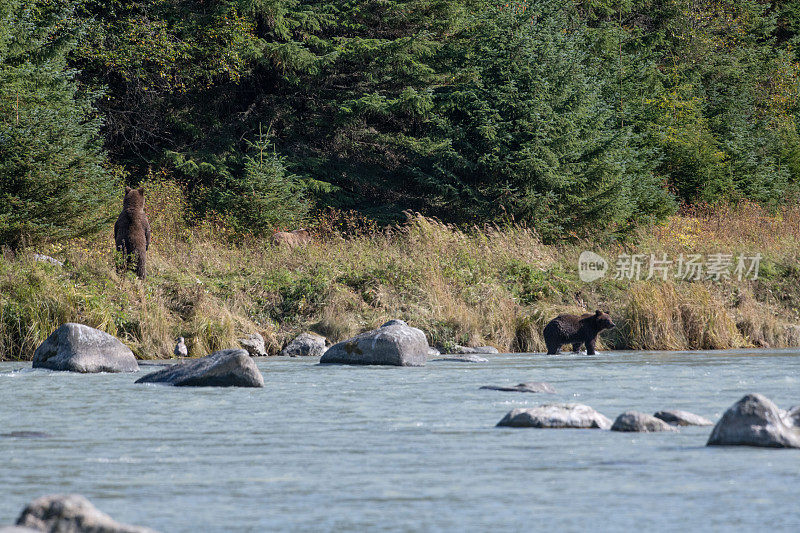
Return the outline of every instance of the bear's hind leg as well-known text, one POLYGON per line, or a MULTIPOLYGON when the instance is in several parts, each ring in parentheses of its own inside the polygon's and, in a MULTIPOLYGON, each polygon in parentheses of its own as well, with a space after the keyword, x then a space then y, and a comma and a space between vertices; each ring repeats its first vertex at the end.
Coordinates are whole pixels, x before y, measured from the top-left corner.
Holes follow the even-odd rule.
POLYGON ((124 242, 118 242, 116 245, 115 265, 118 274, 127 271, 128 267, 129 259, 129 255, 125 246, 124 242))
POLYGON ((139 278, 143 280, 146 278, 146 253, 140 250, 137 250, 134 255, 135 255, 136 267, 136 273, 139 278))
POLYGON ((581 350, 581 345, 584 343, 580 342, 576 342, 578 343, 572 343, 572 351, 576 353, 580 352, 581 350))
POLYGON ((560 352, 561 347, 561 343, 559 341, 558 343, 551 341, 546 341, 547 348, 548 350, 547 354, 550 355, 558 355, 560 352))

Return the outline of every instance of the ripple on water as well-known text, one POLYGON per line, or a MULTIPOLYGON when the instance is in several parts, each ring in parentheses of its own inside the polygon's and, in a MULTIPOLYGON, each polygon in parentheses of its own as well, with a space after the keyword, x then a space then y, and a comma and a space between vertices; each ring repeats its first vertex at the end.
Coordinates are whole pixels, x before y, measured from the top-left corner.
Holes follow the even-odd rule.
POLYGON ((0 473, 0 523, 11 523, 30 499, 51 492, 79 492, 116 519, 165 531, 454 530, 531 530, 532 517, 546 517, 547 529, 564 530, 649 528, 658 530, 699 529, 726 530, 798 530, 800 508, 784 504, 797 497, 799 452, 743 448, 705 448, 710 428, 681 428, 678 433, 629 435, 596 430, 542 430, 493 427, 510 409, 548 403, 585 403, 612 419, 629 409, 650 413, 666 408, 687 410, 714 420, 746 392, 762 392, 783 408, 800 403, 795 386, 800 375, 798 351, 665 352, 606 352, 597 356, 498 355, 481 364, 444 363, 420 368, 380 368, 316 365, 317 359, 259 359, 266 383, 265 389, 200 389, 134 385, 136 374, 81 375, 30 370, 17 363, 0 363, 0 378, 11 378, 0 389, 0 431, 41 431, 55 438, 0 438, 0 448, 6 459, 0 473), (480 391, 482 384, 547 381, 559 392, 553 396, 480 391))

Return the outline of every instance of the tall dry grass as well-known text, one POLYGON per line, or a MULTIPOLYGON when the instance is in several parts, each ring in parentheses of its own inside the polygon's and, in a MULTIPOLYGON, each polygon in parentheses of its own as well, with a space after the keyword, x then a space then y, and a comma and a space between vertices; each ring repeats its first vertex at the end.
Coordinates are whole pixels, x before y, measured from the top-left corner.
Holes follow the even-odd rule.
POLYGON ((187 205, 180 188, 165 180, 147 183, 147 207, 153 231, 146 283, 115 270, 112 229, 91 239, 51 245, 35 250, 63 260, 64 268, 33 260, 32 250, 15 257, 0 257, 0 357, 28 359, 37 345, 62 322, 78 321, 119 336, 142 358, 171 357, 175 337, 184 336, 193 356, 236 345, 238 337, 256 331, 263 335, 272 354, 301 330, 314 330, 335 342, 398 317, 426 331, 430 343, 445 346, 491 344, 504 351, 544 351, 542 330, 546 322, 559 313, 603 309, 611 312, 620 328, 604 336, 606 347, 645 349, 710 349, 759 345, 784 346, 798 343, 797 311, 800 294, 796 265, 800 211, 795 207, 772 213, 750 204, 679 215, 658 226, 643 228, 625 244, 609 244, 599 250, 608 257, 620 251, 705 252, 729 247, 750 252, 756 245, 771 266, 763 279, 753 282, 624 282, 610 279, 588 284, 577 279, 577 256, 587 243, 544 246, 533 230, 519 226, 459 228, 409 212, 406 223, 383 229, 357 216, 328 212, 309 222, 316 241, 307 247, 290 249, 272 246, 267 239, 238 236, 214 220, 191 225, 186 222, 187 205))
POLYGON ((796 255, 800 246, 800 205, 792 204, 776 208, 769 208, 744 200, 734 204, 724 204, 715 206, 701 205, 684 208, 679 214, 669 217, 665 223, 640 229, 636 240, 644 247, 658 248, 666 253, 692 250, 696 253, 707 253, 725 249, 734 253, 753 250, 762 250, 774 255, 787 254, 796 255))

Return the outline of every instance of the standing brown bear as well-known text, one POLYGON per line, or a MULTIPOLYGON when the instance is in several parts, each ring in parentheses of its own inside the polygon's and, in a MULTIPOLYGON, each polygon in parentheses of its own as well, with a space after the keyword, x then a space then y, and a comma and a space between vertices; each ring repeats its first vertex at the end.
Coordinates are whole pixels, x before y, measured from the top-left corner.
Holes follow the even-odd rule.
POLYGON ((124 255, 124 269, 128 269, 132 260, 136 260, 136 273, 141 280, 146 278, 146 252, 149 247, 151 234, 149 222, 144 211, 144 188, 133 189, 126 186, 123 204, 123 209, 115 224, 114 229, 116 249, 124 255))
POLYGON ((594 314, 588 313, 580 315, 562 314, 550 321, 544 328, 544 338, 548 351, 548 355, 557 355, 560 351, 562 345, 570 343, 576 352, 580 349, 581 344, 585 344, 588 355, 595 355, 596 336, 603 330, 616 327, 610 316, 598 309, 594 314))

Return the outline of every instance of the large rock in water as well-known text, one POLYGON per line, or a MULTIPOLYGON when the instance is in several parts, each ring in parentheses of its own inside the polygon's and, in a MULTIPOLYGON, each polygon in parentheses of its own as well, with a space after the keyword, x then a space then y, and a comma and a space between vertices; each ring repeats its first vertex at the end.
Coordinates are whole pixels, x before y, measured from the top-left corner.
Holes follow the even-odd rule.
POLYGON ((666 422, 653 416, 644 413, 633 411, 628 411, 618 416, 611 428, 612 431, 627 432, 648 432, 671 431, 677 431, 674 427, 666 422))
POLYGON ((592 408, 582 404, 546 404, 531 408, 519 408, 511 410, 496 426, 548 428, 590 428, 609 429, 611 425, 611 420, 599 413, 592 408))
POLYGON ((263 377, 252 358, 242 349, 228 349, 216 352, 208 356, 195 360, 173 365, 140 378, 135 383, 164 383, 178 386, 257 387, 264 387, 263 377))
POLYGON ((156 533, 152 529, 118 523, 109 516, 95 508, 85 497, 75 494, 69 495, 51 495, 40 497, 29 504, 23 511, 15 525, 43 532, 74 533, 156 533))
POLYGON ((421 330, 408 326, 403 320, 391 320, 380 327, 334 345, 328 349, 322 357, 320 363, 329 363, 365 365, 425 366, 428 345, 425 335, 421 330))
POLYGON ((135 372, 139 369, 136 359, 131 350, 116 338, 102 331, 78 323, 65 323, 53 332, 35 351, 32 364, 33 368, 42 368, 54 370, 86 373, 107 372, 135 372))
POLYGON ((728 409, 714 427, 706 445, 744 445, 764 447, 789 448, 800 448, 800 428, 796 427, 790 414, 779 409, 772 401, 760 394, 754 393, 745 396, 728 409))
POLYGON ((713 422, 703 417, 686 411, 678 410, 663 410, 655 413, 653 416, 664 421, 673 426, 708 426, 713 425, 713 422))
POLYGON ((326 352, 326 338, 316 334, 305 332, 296 337, 284 347, 280 353, 283 356, 297 357, 300 356, 309 356, 320 357, 326 352))

